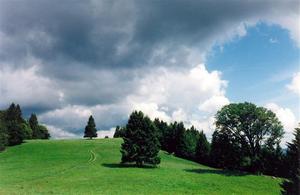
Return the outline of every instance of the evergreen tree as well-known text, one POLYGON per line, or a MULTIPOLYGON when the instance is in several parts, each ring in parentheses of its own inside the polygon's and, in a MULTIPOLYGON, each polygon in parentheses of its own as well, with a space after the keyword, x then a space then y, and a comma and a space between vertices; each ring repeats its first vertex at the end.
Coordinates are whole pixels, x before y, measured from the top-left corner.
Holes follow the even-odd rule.
POLYGON ((262 173, 279 177, 285 177, 286 175, 284 168, 285 168, 284 156, 283 151, 280 146, 279 143, 276 148, 263 148, 261 152, 261 159, 262 173))
POLYGON ((32 130, 32 139, 49 139, 50 137, 50 135, 47 128, 44 126, 39 124, 36 114, 32 113, 29 119, 29 123, 30 127, 32 130))
POLYGON ((210 150, 210 145, 203 131, 202 130, 199 134, 197 142, 196 151, 196 160, 200 163, 204 164, 208 164, 210 162, 209 158, 210 150))
POLYGON ((160 159, 158 156, 159 149, 160 147, 159 142, 157 136, 157 130, 155 126, 151 120, 140 111, 134 111, 130 116, 126 128, 125 133, 123 137, 124 142, 121 147, 122 158, 121 161, 122 163, 133 162, 138 166, 142 166, 145 164, 149 164, 156 165, 160 163, 160 159))
POLYGON ((23 128, 24 135, 24 139, 32 139, 32 128, 31 130, 30 126, 28 122, 24 120, 23 124, 22 122, 21 124, 22 130, 23 128))
POLYGON ((178 124, 173 126, 173 127, 175 130, 175 136, 174 143, 176 147, 175 148, 175 155, 180 156, 184 155, 182 154, 184 149, 183 147, 185 146, 184 142, 185 134, 186 129, 185 128, 183 122, 178 122, 180 123, 176 123, 178 124))
POLYGON ((25 136, 26 136, 24 131, 23 128, 22 124, 24 121, 22 117, 22 113, 19 105, 15 106, 15 105, 16 104, 12 103, 6 112, 6 124, 8 135, 8 144, 11 145, 16 145, 22 143, 25 136))
POLYGON ((167 140, 166 139, 169 128, 167 123, 162 120, 161 120, 157 118, 155 118, 154 123, 155 127, 156 126, 158 130, 158 137, 161 147, 162 150, 167 150, 167 143, 166 145, 167 140))
POLYGON ((116 138, 123 137, 125 132, 125 127, 116 126, 115 132, 113 137, 116 138))
POLYGON ((38 128, 40 133, 40 137, 37 139, 49 139, 51 137, 49 133, 47 128, 43 125, 38 125, 38 128))
POLYGON ((164 147, 166 151, 170 154, 174 153, 176 149, 177 144, 176 141, 176 130, 177 122, 175 121, 176 122, 172 123, 167 127, 164 139, 164 147))
MULTIPOLYGON (((179 141, 176 155, 182 158, 188 159, 191 160, 195 160, 196 152, 197 142, 199 138, 199 133, 192 125, 191 129, 185 130, 182 136, 183 136, 179 141)), ((180 130, 179 132, 181 132, 180 130)))
POLYGON ((293 195, 299 195, 300 193, 300 125, 299 123, 299 127, 295 129, 295 138, 292 142, 288 144, 287 156, 286 167, 288 167, 288 176, 289 180, 284 182, 282 185, 283 189, 282 194, 293 195))
POLYGON ((29 119, 29 123, 30 127, 32 130, 32 138, 35 139, 39 139, 37 138, 41 137, 39 130, 37 117, 36 114, 32 113, 29 119))
POLYGON ((5 113, 6 115, 5 111, 1 111, 0 109, 0 151, 4 150, 7 145, 8 145, 8 138, 7 129, 5 121, 5 113))
POLYGON ((233 138, 226 134, 221 133, 215 130, 212 136, 211 149, 210 155, 211 165, 215 167, 221 168, 234 169, 239 168, 239 165, 241 161, 241 153, 242 155, 240 148, 233 139, 233 138))
POLYGON ((87 137, 91 139, 94 137, 97 137, 97 132, 95 122, 93 117, 91 116, 90 116, 86 127, 85 128, 84 137, 87 137))

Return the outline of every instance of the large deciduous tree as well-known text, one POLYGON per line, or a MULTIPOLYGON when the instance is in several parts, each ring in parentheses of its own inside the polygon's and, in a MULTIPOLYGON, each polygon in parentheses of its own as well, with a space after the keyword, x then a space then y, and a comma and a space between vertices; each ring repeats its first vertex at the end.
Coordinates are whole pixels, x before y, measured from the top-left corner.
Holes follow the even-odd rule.
POLYGON ((140 111, 134 111, 130 116, 127 124, 125 130, 123 137, 124 142, 121 147, 122 158, 121 161, 122 163, 133 162, 138 166, 142 166, 146 164, 156 165, 160 163, 160 159, 158 156, 160 146, 159 141, 157 137, 157 130, 155 126, 151 120, 140 111))
POLYGON ((94 137, 97 137, 97 131, 95 123, 93 116, 90 116, 88 120, 88 122, 85 128, 84 137, 87 137, 91 139, 94 137))
MULTIPOLYGON (((251 103, 246 102, 244 103, 233 103, 223 107, 216 115, 216 129, 218 132, 218 137, 222 138, 225 144, 229 144, 227 150, 231 148, 235 150, 234 152, 236 156, 242 157, 241 161, 239 166, 244 166, 243 164, 247 161, 249 171, 260 171, 262 166, 261 155, 262 149, 267 149, 272 150, 279 144, 281 139, 283 135, 283 127, 278 119, 275 114, 271 111, 267 109, 262 107, 258 107, 251 103)), ((221 150, 225 150, 225 146, 224 148, 218 148, 221 150)), ((231 152, 229 151, 223 151, 226 152, 231 152)))

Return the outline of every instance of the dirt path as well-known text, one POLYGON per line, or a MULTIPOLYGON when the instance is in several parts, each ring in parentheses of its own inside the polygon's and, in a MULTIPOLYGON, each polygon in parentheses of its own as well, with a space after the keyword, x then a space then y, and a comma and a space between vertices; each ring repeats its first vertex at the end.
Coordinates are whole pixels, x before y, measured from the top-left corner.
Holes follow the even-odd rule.
POLYGON ((93 150, 90 150, 90 157, 88 161, 89 162, 94 162, 95 161, 97 157, 93 150))

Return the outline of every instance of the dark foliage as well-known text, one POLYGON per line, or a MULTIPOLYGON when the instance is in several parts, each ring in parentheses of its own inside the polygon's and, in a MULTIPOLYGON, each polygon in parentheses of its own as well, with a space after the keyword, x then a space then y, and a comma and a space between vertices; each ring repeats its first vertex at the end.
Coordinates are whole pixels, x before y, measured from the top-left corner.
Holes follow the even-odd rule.
POLYGON ((91 139, 94 137, 97 137, 97 131, 94 119, 91 115, 88 120, 87 126, 85 128, 84 135, 85 139, 87 137, 91 139))
POLYGON ((19 105, 16 106, 14 103, 12 103, 6 112, 6 116, 5 118, 7 131, 8 137, 8 145, 12 146, 13 145, 21 144, 26 135, 22 125, 25 121, 22 117, 22 113, 19 105))
POLYGON ((215 137, 212 144, 212 158, 214 158, 213 162, 219 167, 234 168, 255 172, 264 172, 264 167, 262 157, 262 150, 270 150, 274 151, 276 146, 279 144, 283 134, 283 127, 274 113, 262 107, 257 107, 255 104, 247 103, 230 104, 222 108, 216 115, 216 128, 217 132, 214 137, 215 137))
POLYGON ((288 168, 287 170, 288 178, 282 185, 283 191, 282 189, 282 194, 292 195, 296 195, 300 194, 300 127, 299 127, 295 129, 295 138, 292 142, 288 144, 288 147, 286 159, 286 165, 284 165, 288 168))
POLYGON ((32 130, 32 139, 49 139, 50 137, 50 135, 46 127, 42 125, 39 125, 39 123, 37 117, 34 113, 32 113, 29 119, 29 123, 30 127, 32 130))
POLYGON ((124 142, 121 147, 122 158, 121 161, 123 163, 130 163, 134 162, 138 166, 142 166, 146 164, 156 165, 160 163, 160 157, 159 159, 158 154, 160 146, 157 136, 157 130, 155 126, 151 120, 140 111, 134 111, 130 116, 126 128, 125 133, 123 137, 124 142))
POLYGON ((0 151, 4 150, 6 148, 4 147, 8 145, 8 138, 7 129, 5 121, 5 113, 6 115, 5 111, 0 111, 0 151))
POLYGON ((181 136, 183 136, 179 141, 179 146, 176 152, 176 155, 182 158, 188 159, 191 160, 196 160, 197 145, 199 140, 199 133, 192 125, 191 129, 186 130, 181 136))
POLYGON ((210 151, 210 145, 203 131, 201 131, 198 136, 197 144, 196 148, 196 152, 195 156, 198 163, 209 165, 210 161, 210 155, 209 157, 210 151))
POLYGON ((170 129, 167 123, 162 120, 159 120, 157 117, 154 121, 154 125, 157 127, 158 131, 158 137, 161 147, 162 150, 167 150, 168 146, 167 148, 167 136, 168 132, 170 129))
POLYGON ((125 130, 126 127, 124 127, 116 126, 115 132, 113 136, 115 138, 120 138, 124 136, 125 130))
POLYGON ((210 155, 211 165, 215 167, 221 168, 232 169, 238 169, 241 161, 241 156, 242 151, 241 151, 239 146, 235 144, 236 142, 229 135, 221 133, 215 130, 212 136, 211 151, 210 155))

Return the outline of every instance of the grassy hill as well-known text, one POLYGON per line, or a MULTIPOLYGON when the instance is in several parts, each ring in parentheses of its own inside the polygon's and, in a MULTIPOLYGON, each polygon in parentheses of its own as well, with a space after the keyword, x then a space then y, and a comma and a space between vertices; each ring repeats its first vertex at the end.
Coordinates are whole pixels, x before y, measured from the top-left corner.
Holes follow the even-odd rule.
POLYGON ((121 139, 99 139, 97 140, 67 140, 29 141, 21 145, 9 148, 0 154, 0 194, 279 194, 280 190, 279 184, 281 180, 266 176, 262 176, 248 175, 214 169, 189 161, 174 157, 163 152, 160 153, 162 161, 158 168, 145 168, 123 167, 119 166, 120 156, 120 149, 121 139))

